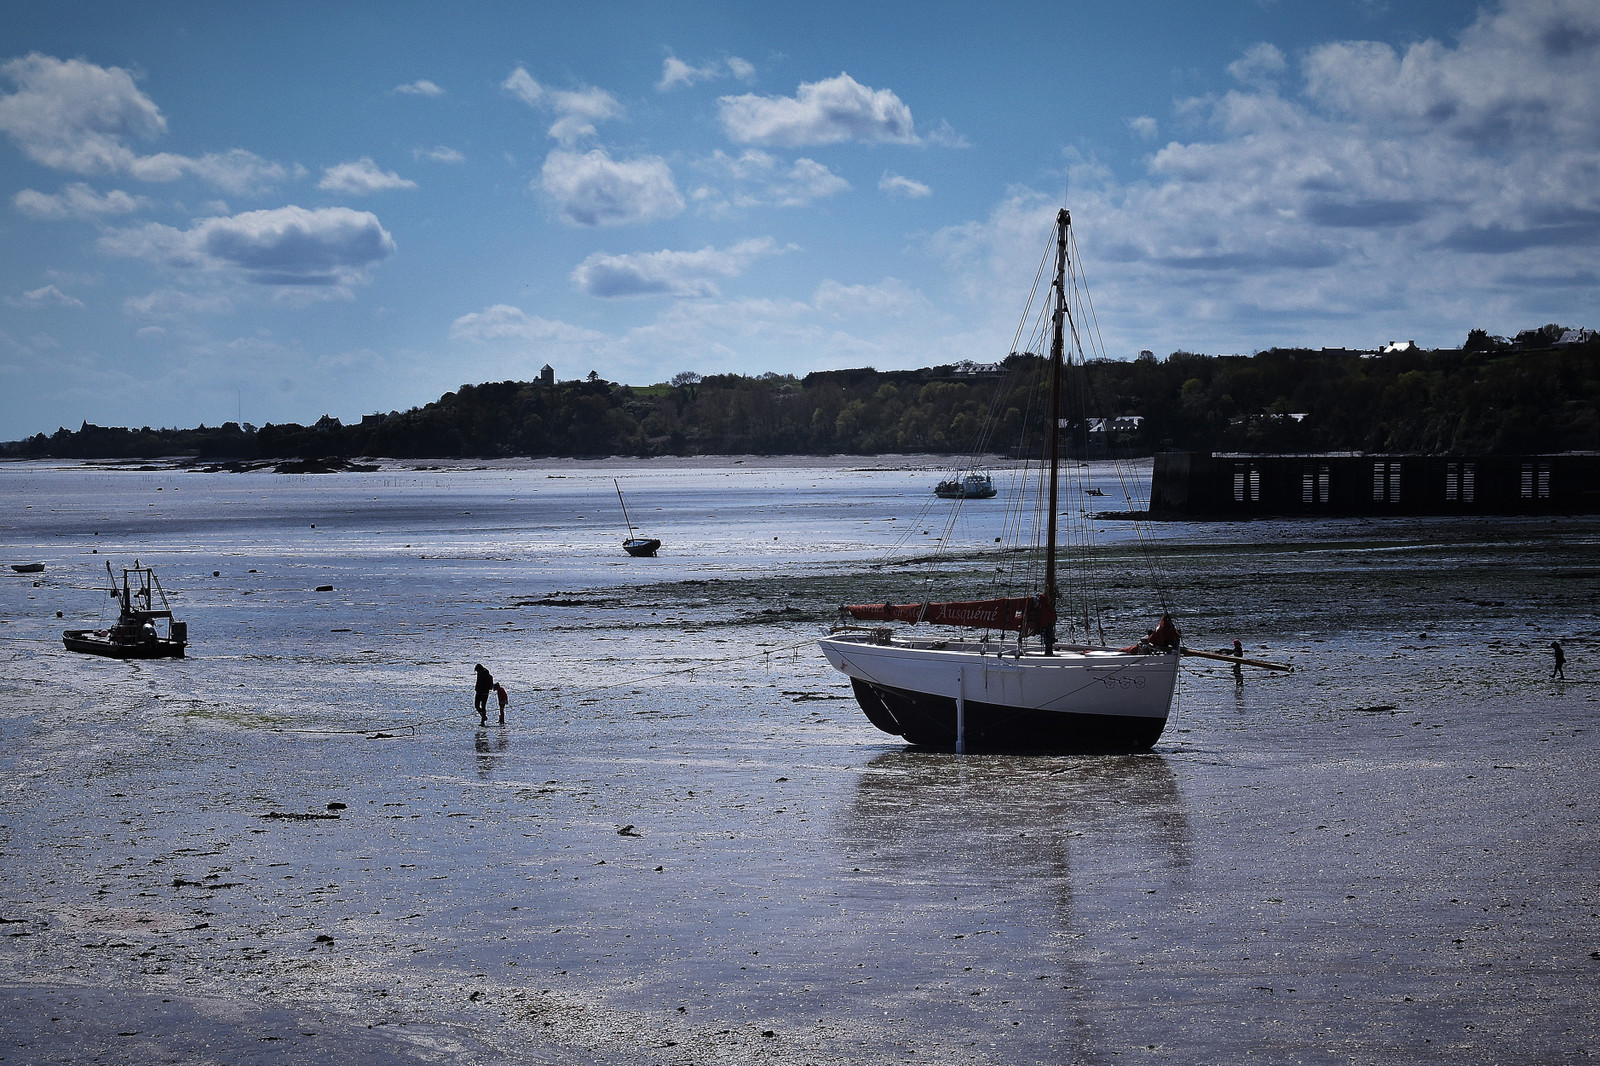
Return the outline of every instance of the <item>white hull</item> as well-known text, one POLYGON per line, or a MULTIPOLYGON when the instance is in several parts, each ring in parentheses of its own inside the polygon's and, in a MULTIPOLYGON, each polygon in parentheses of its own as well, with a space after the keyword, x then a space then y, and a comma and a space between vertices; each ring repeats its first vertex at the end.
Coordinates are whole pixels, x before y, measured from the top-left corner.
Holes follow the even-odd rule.
POLYGON ((867 633, 834 635, 819 641, 822 651, 834 667, 851 677, 863 708, 878 727, 920 745, 1023 750, 1143 750, 1157 740, 1169 713, 1180 657, 1177 652, 1128 653, 1106 648, 1059 647, 1048 657, 1036 648, 1017 654, 1014 644, 895 637, 884 645, 867 633))

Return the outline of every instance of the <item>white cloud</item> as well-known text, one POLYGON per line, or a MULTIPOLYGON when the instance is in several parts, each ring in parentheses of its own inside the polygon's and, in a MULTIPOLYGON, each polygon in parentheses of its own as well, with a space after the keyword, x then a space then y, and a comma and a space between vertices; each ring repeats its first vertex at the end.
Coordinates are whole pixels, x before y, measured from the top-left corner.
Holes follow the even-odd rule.
POLYGON ((110 254, 149 259, 177 268, 239 277, 254 284, 303 288, 340 287, 362 281, 367 269, 395 252, 394 241, 372 214, 344 208, 307 209, 293 206, 201 220, 185 231, 157 224, 107 233, 101 240, 101 248, 110 254))
POLYGON ((673 56, 667 56, 664 61, 662 74, 656 85, 657 91, 666 91, 675 87, 692 85, 697 81, 706 80, 715 76, 717 72, 715 68, 695 68, 673 56))
POLYGON ((750 81, 754 76, 755 71, 752 64, 735 56, 711 62, 699 67, 693 66, 669 54, 664 60, 662 74, 656 85, 658 91, 667 91, 680 86, 689 86, 699 82, 731 77, 744 81, 750 81))
POLYGON ((45 271, 46 275, 55 283, 61 285, 89 287, 95 287, 101 285, 105 280, 105 276, 99 272, 82 272, 66 271, 52 268, 45 271))
POLYGON ((400 94, 417 95, 432 97, 443 95, 445 91, 435 83, 426 79, 420 79, 412 83, 396 86, 393 91, 400 94))
POLYGON ((506 79, 501 86, 502 90, 508 92, 517 97, 530 107, 539 106, 544 96, 544 89, 524 68, 519 66, 506 79))
POLYGON ((921 136, 925 143, 942 147, 962 149, 971 147, 970 142, 953 128, 947 120, 942 120, 930 131, 921 136))
POLYGON ((83 308, 83 302, 63 292, 54 285, 47 285, 43 287, 23 293, 20 297, 7 297, 5 302, 11 306, 30 309, 57 308, 83 308))
MULTIPOLYGON (((1122 184, 1092 159, 1073 159, 1070 201, 1102 324, 1113 352, 1182 347, 1223 352, 1293 344, 1364 346, 1393 334, 1429 344, 1459 344, 1470 326, 1501 333, 1548 321, 1587 322, 1600 289, 1600 8, 1585 0, 1509 0, 1479 17, 1453 44, 1425 40, 1402 50, 1371 42, 1337 42, 1310 49, 1279 77, 1177 107, 1202 132, 1158 149, 1141 179, 1122 184)), ((929 247, 947 258, 957 294, 977 307, 1002 301, 1029 281, 1055 209, 1054 197, 1018 189, 985 221, 940 232, 929 247)), ((1268 52, 1254 48, 1237 74, 1275 66, 1268 52)))
POLYGON ((779 160, 770 153, 756 149, 749 149, 734 158, 719 149, 705 162, 707 167, 739 181, 767 183, 771 181, 779 166, 779 160))
POLYGON ((104 68, 81 60, 64 61, 36 53, 0 65, 0 73, 19 87, 15 93, 0 97, 0 130, 9 135, 28 158, 54 169, 86 174, 125 173, 142 180, 165 182, 190 174, 234 192, 258 191, 284 179, 289 171, 240 149, 193 158, 167 153, 140 157, 129 145, 129 140, 150 140, 166 133, 166 121, 155 104, 138 89, 130 73, 117 67, 104 68))
POLYGON ((917 291, 898 279, 890 277, 875 285, 846 285, 827 279, 818 286, 813 296, 813 303, 818 311, 835 318, 853 318, 876 319, 914 315, 931 315, 934 309, 930 302, 917 291))
POLYGON ((243 149, 235 149, 220 153, 210 153, 196 159, 164 153, 136 160, 129 172, 139 178, 152 181, 170 181, 188 173, 234 194, 259 194, 289 178, 303 176, 305 172, 301 167, 290 168, 271 162, 243 149))
MULTIPOLYGON (((1273 90, 1229 94, 1208 104, 1210 121, 1224 135, 1212 141, 1167 145, 1151 159, 1155 189, 1132 191, 1133 200, 1161 213, 1197 211, 1205 224, 1177 220, 1164 241, 1173 260, 1197 267, 1362 262, 1379 256, 1394 261, 1403 248, 1424 256, 1441 248, 1502 253, 1600 243, 1600 8, 1580 0, 1512 0, 1499 11, 1479 17, 1453 49, 1430 39, 1398 53, 1384 43, 1340 42, 1312 49, 1303 63, 1307 95, 1301 100, 1280 99, 1273 90)), ((1405 281, 1410 288, 1437 267, 1405 281)))
POLYGON ((1277 77, 1287 69, 1287 61, 1281 50, 1269 43, 1258 43, 1247 50, 1245 54, 1227 67, 1228 73, 1242 83, 1264 87, 1274 84, 1277 77))
POLYGON ((489 343, 507 341, 559 344, 573 346, 590 346, 606 340, 606 335, 561 322, 530 315, 511 305, 499 304, 457 318, 451 325, 449 333, 451 339, 476 343, 489 343))
POLYGON ((833 173, 824 165, 808 158, 800 158, 790 167, 781 180, 774 182, 768 186, 769 194, 779 207, 800 207, 850 189, 848 181, 833 173))
POLYGON ((574 224, 588 226, 637 223, 675 216, 683 210, 684 203, 665 160, 652 155, 618 162, 602 149, 585 152, 552 151, 543 165, 540 186, 556 205, 559 216, 574 224))
POLYGON ((910 110, 891 90, 874 90, 861 85, 844 72, 835 77, 812 83, 802 83, 796 97, 766 97, 749 94, 719 98, 719 118, 728 136, 738 143, 768 144, 789 147, 847 142, 919 144, 910 110))
POLYGON ((609 92, 596 88, 576 90, 553 90, 541 85, 522 67, 518 67, 502 84, 501 88, 531 107, 553 111, 557 117, 548 134, 565 147, 572 147, 578 140, 595 135, 597 122, 623 115, 623 108, 609 92))
POLYGON ((85 183, 74 183, 67 186, 60 194, 50 195, 27 188, 17 193, 13 202, 18 211, 33 218, 55 220, 71 218, 80 219, 93 219, 134 212, 148 206, 148 200, 119 190, 112 190, 104 194, 98 193, 85 183))
POLYGON ((369 157, 363 157, 354 162, 343 163, 326 169, 317 187, 324 190, 350 193, 360 195, 393 189, 416 188, 416 183, 393 172, 383 172, 369 157))
POLYGON ((824 283, 817 292, 817 305, 794 299, 696 299, 671 301, 652 321, 614 333, 596 331, 531 315, 506 304, 460 317, 451 328, 451 339, 502 351, 502 360, 521 357, 562 367, 595 368, 605 377, 634 382, 661 380, 670 370, 691 369, 701 373, 750 372, 751 366, 803 372, 820 367, 925 365, 971 355, 964 337, 953 341, 937 332, 950 326, 950 318, 892 277, 875 286, 847 286, 824 283))
POLYGON ((927 250, 944 261, 958 295, 974 306, 995 308, 1002 316, 1011 314, 1016 308, 1019 293, 1025 292, 1035 273, 1039 249, 1049 230, 1057 205, 1053 198, 1022 187, 1012 187, 986 219, 944 228, 931 236, 927 250))
POLYGON ((727 372, 749 373, 751 366, 803 373, 812 369, 858 366, 923 366, 970 356, 972 348, 963 337, 950 338, 951 320, 916 294, 904 292, 893 278, 877 286, 820 285, 816 304, 791 299, 675 300, 652 322, 625 331, 596 352, 602 373, 625 381, 659 380, 665 367, 694 370, 703 374, 727 372))
POLYGON ((163 289, 154 291, 142 297, 130 297, 123 302, 123 311, 131 317, 168 320, 180 320, 203 314, 226 314, 233 310, 233 302, 221 294, 200 294, 171 289, 163 289))
POLYGON ((924 198, 932 195, 932 189, 928 185, 900 175, 885 171, 878 183, 878 188, 891 196, 912 199, 924 198))
POLYGON ((744 241, 726 249, 707 247, 694 252, 664 251, 641 254, 611 255, 603 253, 590 254, 572 273, 572 280, 579 290, 589 295, 605 297, 661 295, 683 297, 710 297, 720 294, 715 280, 735 277, 745 272, 753 262, 762 257, 780 254, 783 250, 769 237, 744 241))
POLYGON ((1159 134, 1159 125, 1156 119, 1148 116, 1139 116, 1128 120, 1128 126, 1135 135, 1144 140, 1154 140, 1159 134))
POLYGON ((1594 66, 1600 55, 1600 7, 1586 0, 1508 0, 1497 13, 1485 14, 1462 34, 1457 49, 1428 39, 1400 51, 1377 42, 1341 42, 1312 48, 1304 67, 1310 99, 1338 114, 1392 132, 1443 132, 1484 148, 1537 144, 1550 138, 1593 140, 1600 125, 1600 92, 1594 66))
POLYGON ((416 149, 413 153, 414 159, 440 163, 457 164, 465 162, 465 157, 461 152, 446 146, 438 146, 431 149, 416 149))
POLYGON ((62 60, 36 53, 0 64, 0 73, 19 88, 15 93, 0 98, 0 129, 10 136, 29 159, 54 169, 83 173, 127 171, 134 157, 128 139, 150 140, 166 132, 166 122, 156 105, 137 88, 130 73, 117 67, 105 68, 80 60, 62 60))
POLYGON ((749 366, 792 368, 796 352, 808 352, 828 343, 828 331, 817 322, 813 310, 802 301, 778 299, 743 299, 739 300, 685 300, 672 302, 652 321, 613 338, 603 349, 604 364, 617 368, 610 372, 624 380, 652 380, 664 376, 663 367, 691 369, 701 373, 748 372, 749 366))
POLYGON ((726 191, 708 186, 697 189, 694 195, 699 211, 715 215, 726 214, 732 210, 763 206, 800 207, 850 189, 849 183, 822 164, 808 158, 801 158, 786 166, 776 157, 767 152, 751 149, 734 158, 719 150, 698 166, 731 183, 733 188, 726 191))

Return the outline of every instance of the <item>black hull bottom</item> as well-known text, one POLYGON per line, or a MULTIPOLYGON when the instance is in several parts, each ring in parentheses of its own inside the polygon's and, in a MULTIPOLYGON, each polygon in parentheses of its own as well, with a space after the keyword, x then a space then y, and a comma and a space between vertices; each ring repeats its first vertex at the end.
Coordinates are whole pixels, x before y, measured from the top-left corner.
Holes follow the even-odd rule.
POLYGON ((629 541, 624 544, 625 551, 632 557, 655 557, 662 543, 657 539, 629 541))
MULTIPOLYGON (((1128 717, 1031 710, 969 700, 965 702, 965 751, 979 752, 1128 753, 1149 750, 1159 739, 1166 723, 1166 718, 1128 717)), ((956 744, 956 700, 952 698, 875 685, 852 677, 852 687, 862 709, 876 727, 920 747, 954 751, 956 744)))
POLYGON ((72 651, 121 659, 148 659, 185 656, 186 643, 179 641, 159 638, 155 641, 132 643, 121 643, 94 636, 94 631, 67 631, 63 637, 64 648, 72 651))

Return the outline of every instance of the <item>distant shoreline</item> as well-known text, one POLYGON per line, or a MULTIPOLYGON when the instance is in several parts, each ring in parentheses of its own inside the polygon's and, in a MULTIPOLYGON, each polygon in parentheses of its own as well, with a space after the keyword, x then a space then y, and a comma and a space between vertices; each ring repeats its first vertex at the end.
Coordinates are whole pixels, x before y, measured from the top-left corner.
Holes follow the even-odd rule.
MULTIPOLYGON (((362 456, 354 459, 321 461, 331 472, 459 471, 569 469, 576 466, 600 471, 634 469, 645 466, 666 470, 745 466, 774 469, 845 469, 857 471, 892 471, 937 472, 974 467, 1009 468, 1020 461, 997 455, 974 459, 970 456, 887 453, 880 455, 713 455, 644 457, 617 455, 602 457, 527 457, 407 459, 362 456)), ((257 460, 236 463, 199 460, 189 455, 131 459, 0 458, 0 464, 17 465, 31 464, 62 468, 77 467, 107 471, 240 472, 274 472, 280 467, 292 467, 301 461, 277 461, 257 460)), ((1150 465, 1151 458, 1143 457, 1125 461, 1132 465, 1150 465)), ((289 469, 280 472, 304 473, 309 471, 289 469)))

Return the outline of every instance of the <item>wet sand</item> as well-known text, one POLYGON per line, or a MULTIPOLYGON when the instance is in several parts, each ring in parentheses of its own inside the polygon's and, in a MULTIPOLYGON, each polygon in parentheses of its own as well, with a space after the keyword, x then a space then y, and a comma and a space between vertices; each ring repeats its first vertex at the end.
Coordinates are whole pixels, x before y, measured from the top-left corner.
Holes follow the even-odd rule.
MULTIPOLYGON (((0 531, 5 557, 49 558, 49 571, 0 581, 7 637, 0 667, 0 1009, 0 1061, 680 1063, 1587 1062, 1600 1031, 1600 802, 1595 795, 1600 520, 1155 526, 1151 547, 1188 642, 1296 662, 1295 675, 1248 674, 1240 691, 1223 664, 1186 664, 1173 720, 1153 754, 1123 758, 966 756, 912 751, 868 724, 811 641, 841 599, 879 599, 905 578, 870 561, 923 514, 926 470, 743 464, 621 471, 635 520, 668 542, 657 568, 584 550, 585 522, 621 539, 598 515, 614 469, 458 472, 343 475, 322 481, 251 476, 0 472, 7 499, 24 474, 50 514, 10 516, 0 531), (95 618, 94 568, 137 549, 177 594, 197 643, 190 659, 135 665, 66 654, 58 629, 95 618), (486 663, 512 690, 510 721, 481 730, 469 705, 472 662, 486 663), (1567 683, 1549 682, 1551 639, 1567 646, 1567 683)), ((1143 625, 1158 604, 1132 589, 1143 557, 1115 532, 1105 547, 1129 586, 1112 624, 1143 625)), ((956 581, 993 567, 982 523, 957 535, 956 581)))

